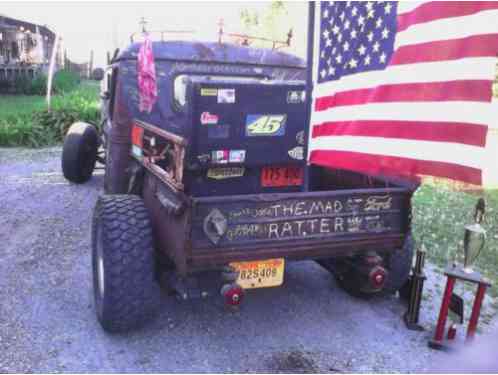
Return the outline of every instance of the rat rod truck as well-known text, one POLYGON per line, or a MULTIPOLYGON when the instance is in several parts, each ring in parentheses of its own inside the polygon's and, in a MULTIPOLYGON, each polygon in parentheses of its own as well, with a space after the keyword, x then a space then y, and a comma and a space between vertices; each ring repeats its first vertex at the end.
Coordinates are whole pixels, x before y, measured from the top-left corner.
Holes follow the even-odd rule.
POLYGON ((159 308, 160 284, 184 299, 221 293, 226 304, 239 305, 246 289, 277 286, 283 283, 286 261, 314 260, 334 274, 341 286, 354 295, 365 296, 398 290, 407 280, 411 264, 413 247, 410 229, 412 187, 377 177, 306 164, 307 141, 306 76, 305 62, 284 52, 228 44, 165 41, 152 43, 157 80, 158 98, 150 113, 140 111, 137 78, 137 57, 140 44, 134 43, 113 58, 102 83, 102 122, 100 127, 80 122, 72 125, 65 139, 62 157, 63 174, 71 182, 82 183, 91 177, 97 160, 105 165, 104 194, 99 197, 94 211, 92 231, 93 277, 97 316, 105 331, 129 330, 146 321, 159 308))

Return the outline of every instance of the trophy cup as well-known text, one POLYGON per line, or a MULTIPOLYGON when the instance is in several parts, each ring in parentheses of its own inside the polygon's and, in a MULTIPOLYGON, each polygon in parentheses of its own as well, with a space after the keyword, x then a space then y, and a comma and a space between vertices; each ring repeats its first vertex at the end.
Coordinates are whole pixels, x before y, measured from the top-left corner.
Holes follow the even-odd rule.
POLYGON ((474 223, 466 226, 465 225, 464 245, 464 272, 469 274, 474 272, 472 265, 477 258, 484 247, 486 239, 486 232, 481 225, 481 223, 484 217, 485 209, 485 202, 483 198, 480 198, 476 206, 474 216, 474 223))

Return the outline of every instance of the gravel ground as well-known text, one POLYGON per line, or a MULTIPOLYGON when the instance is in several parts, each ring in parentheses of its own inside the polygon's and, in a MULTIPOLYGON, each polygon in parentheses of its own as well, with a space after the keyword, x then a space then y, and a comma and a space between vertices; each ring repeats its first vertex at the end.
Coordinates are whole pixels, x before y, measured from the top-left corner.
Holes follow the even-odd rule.
MULTIPOLYGON (((60 148, 38 150, 0 149, 0 245, 0 372, 423 372, 451 359, 447 354, 427 349, 427 342, 433 330, 440 301, 440 291, 444 282, 439 274, 429 267, 426 294, 420 320, 426 328, 425 333, 405 330, 401 317, 406 308, 396 297, 366 301, 351 298, 338 288, 330 275, 313 262, 290 263, 287 268, 284 287, 250 291, 240 312, 229 313, 211 300, 180 302, 164 295, 160 317, 143 329, 129 334, 111 335, 104 333, 96 321, 92 302, 90 256, 90 218, 97 195, 102 191, 102 175, 97 173, 90 182, 82 186, 70 184, 63 179, 60 169, 60 148)), ((486 300, 483 323, 489 322, 493 314, 492 301, 486 300)), ((487 324, 482 324, 483 332, 490 328, 487 324)))

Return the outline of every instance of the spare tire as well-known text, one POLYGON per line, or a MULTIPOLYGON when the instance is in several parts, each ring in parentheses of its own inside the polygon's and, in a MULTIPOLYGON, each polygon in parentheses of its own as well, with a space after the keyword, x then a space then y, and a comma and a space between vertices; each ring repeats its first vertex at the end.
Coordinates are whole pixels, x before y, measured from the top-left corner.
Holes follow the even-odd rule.
POLYGON ((97 130, 93 125, 82 122, 75 122, 69 129, 64 141, 62 156, 62 170, 65 178, 70 181, 76 183, 83 183, 87 181, 91 178, 95 167, 99 142, 97 130))

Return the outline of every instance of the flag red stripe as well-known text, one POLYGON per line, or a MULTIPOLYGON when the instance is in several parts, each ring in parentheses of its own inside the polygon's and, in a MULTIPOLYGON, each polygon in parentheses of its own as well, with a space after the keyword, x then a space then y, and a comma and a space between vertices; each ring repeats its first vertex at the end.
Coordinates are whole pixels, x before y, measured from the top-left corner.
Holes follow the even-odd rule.
POLYGON ((398 48, 393 55, 389 64, 390 65, 412 64, 413 63, 441 61, 446 60, 454 60, 469 57, 496 57, 498 41, 498 34, 485 34, 481 35, 476 35, 463 38, 430 42, 403 46, 398 48))
POLYGON ((476 124, 444 122, 395 121, 389 121, 365 120, 363 121, 327 122, 320 124, 314 125, 312 131, 312 138, 327 136, 362 136, 392 138, 408 139, 430 141, 451 142, 483 147, 486 143, 487 126, 476 124))
POLYGON ((399 177, 411 179, 416 179, 415 175, 429 175, 440 177, 460 180, 470 184, 481 185, 482 181, 482 174, 479 169, 453 164, 441 162, 421 160, 407 158, 342 151, 322 150, 313 150, 310 156, 310 163, 338 169, 351 170, 372 175, 378 175, 399 177))
POLYGON ((360 89, 340 92, 330 96, 323 96, 318 98, 315 102, 315 111, 322 111, 332 107, 364 104, 371 103, 394 102, 426 102, 449 101, 463 101, 486 102, 491 101, 492 93, 492 80, 461 80, 459 81, 416 83, 410 83, 383 85, 374 88, 360 89))
POLYGON ((409 27, 413 25, 432 21, 440 19, 470 15, 475 14, 483 10, 498 9, 498 2, 494 1, 484 1, 480 2, 468 1, 450 1, 446 2, 432 2, 423 4, 409 12, 399 15, 397 19, 397 30, 398 32, 406 30, 409 27))

